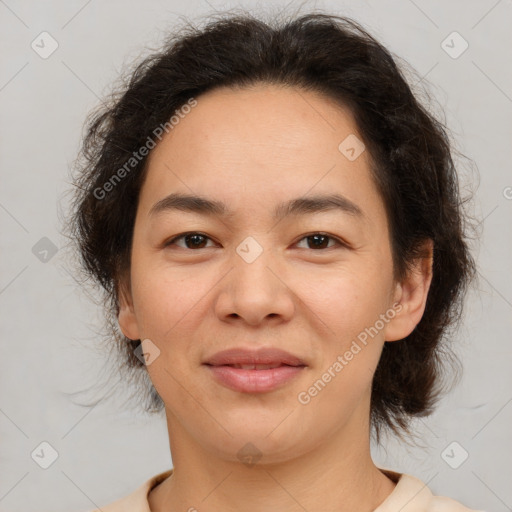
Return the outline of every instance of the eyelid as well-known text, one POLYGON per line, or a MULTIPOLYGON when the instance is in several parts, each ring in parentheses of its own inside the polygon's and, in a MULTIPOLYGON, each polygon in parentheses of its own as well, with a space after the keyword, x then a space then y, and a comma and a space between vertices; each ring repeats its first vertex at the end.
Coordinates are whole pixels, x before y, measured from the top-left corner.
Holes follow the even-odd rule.
MULTIPOLYGON (((336 243, 338 247, 350 248, 350 244, 349 244, 338 236, 333 235, 327 232, 318 231, 314 231, 303 235, 292 245, 295 245, 305 239, 311 236, 315 235, 319 235, 324 236, 332 240, 336 243)), ((317 249, 319 250, 312 249, 308 249, 311 251, 320 252, 324 252, 330 249, 334 249, 335 246, 324 249, 317 249)))
MULTIPOLYGON (((332 240, 336 243, 338 247, 351 248, 351 245, 341 238, 337 236, 331 234, 327 232, 319 231, 314 231, 302 235, 292 244, 294 245, 311 236, 315 235, 319 235, 324 236, 332 240)), ((215 242, 210 236, 205 233, 198 231, 189 231, 177 235, 168 240, 163 243, 163 247, 167 247, 176 242, 176 240, 182 239, 188 235, 200 235, 211 241, 215 242)), ((325 252, 329 249, 334 249, 336 246, 320 249, 306 249, 315 252, 325 252)), ((180 248, 191 251, 199 251, 200 249, 189 249, 185 247, 180 247, 180 248)), ((202 249, 209 248, 207 247, 201 248, 202 249)))
MULTIPOLYGON (((189 231, 177 235, 165 241, 162 245, 164 248, 172 244, 177 240, 181 239, 187 236, 188 235, 200 235, 211 241, 214 241, 210 236, 205 233, 198 231, 189 231)), ((183 248, 185 249, 193 251, 195 249, 191 249, 183 248)))

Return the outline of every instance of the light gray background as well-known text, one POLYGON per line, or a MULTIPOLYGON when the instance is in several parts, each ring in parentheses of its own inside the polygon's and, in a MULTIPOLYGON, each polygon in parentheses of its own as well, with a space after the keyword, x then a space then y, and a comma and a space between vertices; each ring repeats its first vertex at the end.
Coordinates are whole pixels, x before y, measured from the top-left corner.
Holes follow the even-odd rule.
MULTIPOLYGON (((73 405, 64 393, 82 389, 95 381, 103 356, 86 347, 97 345, 101 313, 77 287, 64 254, 57 205, 68 188, 68 173, 78 151, 85 116, 102 98, 123 66, 145 52, 144 48, 159 45, 164 34, 184 15, 191 18, 240 5, 265 11, 270 2, 204 0, 131 2, 90 0, 39 2, 0 0, 0 35, 3 61, 0 71, 1 140, 0 239, 1 384, 0 393, 0 511, 86 511, 128 494, 150 477, 171 467, 165 420, 140 416, 101 404, 90 410, 73 405), (30 46, 42 31, 48 31, 60 46, 48 59, 42 59, 30 46), (58 451, 58 459, 46 470, 35 463, 30 454, 45 440, 58 451), (45 263, 35 256, 32 248, 45 236, 60 250, 45 263)), ((457 350, 465 367, 462 381, 442 403, 434 415, 417 423, 424 447, 408 447, 390 439, 382 449, 373 448, 376 462, 382 466, 418 476, 437 494, 451 496, 473 508, 499 512, 512 509, 511 467, 512 380, 511 364, 512 253, 511 230, 512 196, 511 153, 512 73, 510 65, 512 1, 474 1, 376 0, 364 2, 330 1, 305 3, 301 12, 314 8, 354 17, 430 82, 431 90, 444 110, 460 151, 475 161, 480 178, 466 165, 462 179, 476 190, 474 213, 481 220, 482 238, 475 250, 481 278, 469 296, 464 322, 457 336, 457 350), (455 30, 469 43, 469 48, 455 60, 444 51, 440 43, 455 30), (466 450, 470 457, 457 469, 452 469, 440 455, 455 440, 460 446, 448 454, 457 459, 466 450)))

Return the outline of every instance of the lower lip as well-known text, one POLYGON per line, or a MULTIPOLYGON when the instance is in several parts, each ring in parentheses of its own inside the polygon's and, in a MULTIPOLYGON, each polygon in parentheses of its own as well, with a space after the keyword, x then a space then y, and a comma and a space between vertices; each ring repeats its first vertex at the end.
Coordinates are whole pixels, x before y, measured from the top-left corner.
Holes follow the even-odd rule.
POLYGON ((216 366, 206 365, 213 374, 216 379, 223 385, 233 390, 248 393, 260 393, 272 391, 278 388, 297 376, 306 367, 302 366, 282 366, 272 369, 252 370, 235 368, 230 366, 216 366))

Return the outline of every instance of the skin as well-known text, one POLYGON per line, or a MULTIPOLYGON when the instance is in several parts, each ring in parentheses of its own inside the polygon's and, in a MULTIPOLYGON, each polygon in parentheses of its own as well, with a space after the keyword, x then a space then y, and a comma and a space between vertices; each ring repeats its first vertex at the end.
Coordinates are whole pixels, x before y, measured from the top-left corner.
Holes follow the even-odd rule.
POLYGON ((396 484, 375 466, 370 455, 369 417, 371 384, 384 342, 405 338, 421 320, 431 279, 432 243, 424 242, 431 256, 418 261, 404 281, 394 282, 388 222, 383 203, 369 170, 370 156, 367 150, 351 162, 337 148, 350 133, 362 138, 349 111, 318 93, 273 85, 262 84, 239 90, 220 88, 197 97, 198 104, 150 152, 148 174, 141 190, 134 229, 130 274, 124 283, 118 324, 129 339, 150 339, 161 353, 147 368, 153 384, 164 401, 174 473, 148 494, 152 512, 196 509, 202 512, 261 511, 270 508, 277 511, 372 511, 391 494, 396 484), (202 362, 220 350, 236 347, 279 347, 303 359, 307 365, 298 376, 275 391, 257 394, 236 392, 217 383, 202 362), (344 195, 364 212, 360 217, 338 210, 290 217, 276 223, 270 216, 276 204, 290 199, 334 192, 344 195), (398 302, 401 310, 306 406, 298 402, 298 393, 308 390, 366 328, 371 326, 398 302), (149 208, 171 192, 191 193, 225 202, 233 214, 225 218, 171 210, 151 219, 149 208), (235 250, 248 235, 254 238, 264 250, 254 262, 248 264, 235 250), (250 441, 263 456, 253 467, 242 463, 236 454, 250 441), (187 231, 204 233, 208 238, 186 244, 183 238, 165 246, 173 238, 187 231), (320 250, 306 237, 319 232, 330 234, 320 250), (336 237, 348 245, 337 245, 336 237))

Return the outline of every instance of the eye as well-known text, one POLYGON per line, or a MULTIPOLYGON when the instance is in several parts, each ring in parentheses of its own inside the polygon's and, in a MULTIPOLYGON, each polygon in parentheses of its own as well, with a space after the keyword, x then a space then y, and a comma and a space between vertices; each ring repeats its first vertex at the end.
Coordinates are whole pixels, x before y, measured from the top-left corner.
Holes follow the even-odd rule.
POLYGON ((340 240, 327 234, 323 233, 312 233, 302 238, 299 242, 306 239, 306 243, 312 244, 312 247, 305 247, 308 248, 312 248, 315 250, 330 248, 333 246, 327 248, 326 244, 330 240, 334 241, 338 246, 346 247, 346 244, 340 240))
MULTIPOLYGON (((173 244, 178 240, 183 239, 185 243, 185 249, 200 249, 205 248, 205 240, 212 240, 207 236, 198 232, 188 232, 190 233, 185 233, 174 238, 165 243, 165 247, 169 246, 173 244), (188 248, 187 244, 192 245, 188 248)), ((183 247, 182 245, 178 247, 183 247)))
MULTIPOLYGON (((189 233, 184 233, 173 238, 164 244, 165 247, 170 246, 174 244, 186 249, 203 249, 208 240, 212 240, 206 235, 199 232, 187 232, 189 233), (177 240, 184 240, 185 246, 176 244, 177 240)), ((307 235, 300 239, 298 243, 302 242, 302 240, 306 240, 306 243, 312 247, 305 247, 316 250, 332 248, 332 245, 328 247, 328 241, 332 241, 339 246, 344 247, 348 245, 337 238, 324 233, 317 232, 307 235)))

